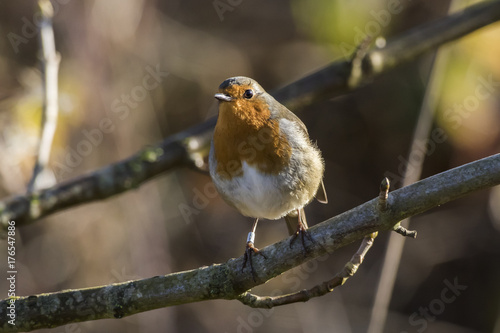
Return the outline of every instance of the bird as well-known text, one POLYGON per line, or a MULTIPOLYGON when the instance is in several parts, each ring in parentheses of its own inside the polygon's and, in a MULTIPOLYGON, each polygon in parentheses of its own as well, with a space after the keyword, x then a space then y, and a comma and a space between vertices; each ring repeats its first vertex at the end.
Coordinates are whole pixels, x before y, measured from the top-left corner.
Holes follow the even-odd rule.
POLYGON ((265 91, 257 81, 241 75, 223 80, 214 96, 218 101, 218 116, 211 143, 209 157, 209 170, 211 178, 220 196, 243 215, 255 219, 247 238, 242 271, 249 260, 253 280, 257 280, 252 261, 252 254, 259 254, 267 258, 254 244, 256 227, 259 219, 275 220, 285 218, 289 234, 294 236, 290 244, 300 235, 304 249, 306 249, 304 236, 313 241, 306 231, 308 227, 304 207, 315 198, 323 204, 328 202, 323 180, 325 166, 320 150, 311 140, 305 125, 297 116, 265 91))

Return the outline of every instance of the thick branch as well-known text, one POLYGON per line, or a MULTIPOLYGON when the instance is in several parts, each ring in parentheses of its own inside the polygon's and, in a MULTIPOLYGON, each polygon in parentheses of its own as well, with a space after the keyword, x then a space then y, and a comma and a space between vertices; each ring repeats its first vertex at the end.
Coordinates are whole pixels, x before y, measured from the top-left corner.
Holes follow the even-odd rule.
MULTIPOLYGON (((9 220, 15 220, 18 226, 30 223, 36 220, 67 208, 110 197, 136 187, 159 174, 184 165, 192 165, 194 152, 190 147, 196 146, 196 153, 206 154, 211 135, 216 119, 212 118, 204 123, 168 138, 152 147, 148 147, 127 159, 102 168, 96 171, 32 194, 12 197, 0 202, 0 225, 5 229, 9 220), (195 145, 190 145, 192 141, 196 141, 195 145)), ((441 45, 500 19, 500 0, 475 5, 464 11, 424 25, 402 35, 383 48, 368 52, 362 67, 366 70, 353 73, 351 61, 338 61, 320 70, 276 91, 273 95, 292 110, 319 100, 336 96, 367 82, 375 75, 382 74, 397 65, 411 61, 420 55, 441 45)))
MULTIPOLYGON (((225 263, 167 275, 98 287, 74 290, 16 298, 16 326, 13 327, 3 320, 0 329, 4 332, 18 332, 63 325, 68 323, 106 318, 118 318, 162 307, 214 299, 236 299, 247 290, 309 260, 334 251, 373 232, 392 229, 400 220, 418 214, 476 191, 500 184, 500 153, 436 175, 390 193, 385 211, 379 210, 379 197, 367 202, 351 210, 332 218, 309 229, 310 234, 315 241, 307 255, 303 254, 302 244, 297 243, 290 249, 288 238, 261 250, 268 258, 254 257, 254 267, 257 273, 256 282, 248 270, 242 271, 243 257, 232 259, 225 263)), ((2 300, 0 304, 0 318, 6 318, 9 300, 2 300)))

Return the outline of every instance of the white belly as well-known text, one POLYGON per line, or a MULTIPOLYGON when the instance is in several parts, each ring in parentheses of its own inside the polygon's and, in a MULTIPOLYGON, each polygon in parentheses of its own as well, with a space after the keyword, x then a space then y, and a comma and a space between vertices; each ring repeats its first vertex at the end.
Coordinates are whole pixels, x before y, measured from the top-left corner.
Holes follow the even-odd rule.
POLYGON ((235 177, 229 180, 220 180, 216 182, 216 186, 225 199, 238 209, 243 215, 257 218, 278 219, 286 215, 291 211, 295 209, 301 208, 310 200, 307 198, 300 198, 292 195, 292 193, 277 175, 267 175, 259 173, 256 169, 244 162, 242 163, 243 175, 239 177, 235 177))

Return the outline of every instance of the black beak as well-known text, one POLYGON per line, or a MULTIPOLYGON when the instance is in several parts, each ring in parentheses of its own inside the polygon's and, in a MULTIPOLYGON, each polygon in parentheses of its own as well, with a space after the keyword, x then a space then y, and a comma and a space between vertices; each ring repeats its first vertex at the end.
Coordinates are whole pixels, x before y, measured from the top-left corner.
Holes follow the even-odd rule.
POLYGON ((221 93, 217 93, 213 96, 220 101, 224 101, 228 102, 232 100, 232 98, 228 95, 221 93))

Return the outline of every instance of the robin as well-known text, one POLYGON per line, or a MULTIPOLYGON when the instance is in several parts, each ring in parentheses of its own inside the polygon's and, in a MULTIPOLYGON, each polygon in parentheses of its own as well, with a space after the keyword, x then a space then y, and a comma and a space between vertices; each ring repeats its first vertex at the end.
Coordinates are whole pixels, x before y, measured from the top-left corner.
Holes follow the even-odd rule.
POLYGON ((247 77, 239 76, 226 79, 219 87, 219 92, 214 96, 219 102, 219 112, 211 146, 209 158, 210 175, 221 197, 242 214, 255 219, 247 239, 243 269, 249 260, 254 281, 255 277, 252 262, 252 254, 264 255, 254 246, 255 232, 259 218, 274 220, 284 217, 293 242, 300 233, 305 250, 304 234, 312 241, 306 230, 308 226, 303 208, 315 198, 322 203, 327 203, 327 198, 323 182, 324 164, 320 151, 310 139, 306 127, 298 117, 270 95, 254 80, 247 77))

